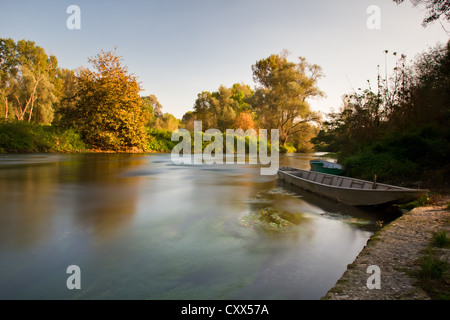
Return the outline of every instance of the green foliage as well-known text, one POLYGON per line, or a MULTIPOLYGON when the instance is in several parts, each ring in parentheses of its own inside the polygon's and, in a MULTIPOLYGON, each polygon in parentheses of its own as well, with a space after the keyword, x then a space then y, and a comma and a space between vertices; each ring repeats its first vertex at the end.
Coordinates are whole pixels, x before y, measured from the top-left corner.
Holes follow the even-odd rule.
MULTIPOLYGON (((197 95, 197 98, 194 105, 194 113, 193 118, 198 121, 202 121, 203 130, 205 131, 209 129, 217 129, 223 132, 227 129, 235 128, 235 123, 241 113, 250 113, 250 108, 249 101, 253 95, 253 92, 248 85, 236 83, 231 88, 221 85, 217 91, 213 92, 205 91, 197 95)), ((191 126, 188 121, 192 121, 192 115, 186 114, 184 123, 187 125, 189 130, 193 130, 191 126)))
POLYGON ((450 245, 450 239, 447 235, 446 231, 444 230, 440 232, 433 233, 433 235, 431 243, 434 246, 440 248, 449 247, 450 245))
POLYGON ((427 194, 414 201, 404 204, 400 204, 394 205, 401 209, 409 211, 415 208, 427 206, 431 206, 436 204, 436 194, 427 194))
POLYGON ((286 146, 280 146, 280 153, 296 153, 297 151, 297 149, 295 147, 288 143, 286 146))
POLYGON ((370 87, 345 96, 343 108, 337 113, 330 113, 325 126, 313 140, 318 150, 339 152, 339 162, 343 164, 351 176, 371 180, 376 173, 380 182, 409 182, 422 181, 425 185, 444 188, 450 179, 450 166, 444 159, 450 159, 450 40, 447 46, 438 45, 418 57, 411 66, 406 65, 406 56, 398 57, 397 53, 392 54, 397 62, 392 76, 383 78, 379 75, 376 91, 370 87))
POLYGON ((135 77, 129 74, 126 67, 121 65, 121 59, 114 52, 102 52, 89 60, 97 71, 83 70, 78 77, 78 99, 76 103, 76 108, 62 114, 62 123, 70 123, 82 136, 84 141, 94 148, 117 151, 132 150, 143 150, 147 142, 147 135, 144 127, 148 120, 148 113, 142 108, 142 101, 139 95, 141 89, 135 77))
MULTIPOLYGON (((172 131, 162 129, 146 128, 148 136, 148 143, 145 149, 149 151, 166 153, 167 152, 171 152, 174 147, 180 142, 178 141, 171 141, 172 131)), ((253 137, 245 136, 243 137, 234 135, 234 152, 237 153, 238 149, 238 145, 243 144, 245 149, 245 153, 249 154, 251 144, 256 145, 256 151, 259 152, 259 142, 258 137, 253 137)), ((215 141, 215 136, 211 134, 206 134, 201 131, 202 151, 208 146, 215 141)), ((214 150, 226 153, 227 151, 227 137, 226 133, 222 133, 221 136, 223 144, 221 150, 214 150)), ((191 153, 194 154, 194 134, 192 131, 190 136, 191 140, 191 153)), ((271 151, 271 144, 267 143, 267 148, 269 154, 271 151)), ((280 152, 283 152, 284 148, 280 147, 280 152)))
POLYGON ((161 129, 146 128, 147 132, 149 136, 148 141, 148 145, 147 143, 146 150, 156 152, 160 152, 164 153, 171 152, 175 145, 179 143, 176 141, 171 141, 172 132, 167 130, 161 129))
POLYGON ((0 91, 2 116, 5 120, 15 118, 19 120, 32 121, 45 124, 51 124, 54 114, 54 105, 58 103, 61 95, 57 88, 58 76, 58 63, 56 57, 46 54, 43 48, 39 47, 33 41, 21 40, 17 42, 11 39, 0 39, 0 60, 2 60, 2 67, 0 73, 0 91))
POLYGON ((56 128, 52 126, 46 126, 45 128, 51 132, 52 146, 50 150, 60 152, 78 152, 85 151, 86 147, 85 143, 81 140, 81 135, 77 133, 73 128, 66 129, 56 128))
POLYGON ((339 161, 343 164, 350 175, 364 179, 371 180, 376 173, 380 181, 393 182, 422 180, 436 186, 446 182, 450 176, 450 168, 446 167, 442 160, 450 158, 450 140, 444 138, 450 135, 450 129, 443 129, 439 130, 432 127, 427 127, 420 130, 413 130, 406 132, 388 135, 378 141, 362 147, 350 155, 344 156, 341 155, 339 161))
POLYGON ((433 300, 450 300, 450 284, 449 264, 446 257, 442 255, 442 249, 438 249, 435 247, 442 248, 448 247, 450 241, 446 234, 446 230, 440 232, 434 233, 430 244, 419 259, 419 271, 412 274, 418 279, 416 285, 423 289, 433 300))
POLYGON ((310 110, 308 100, 315 97, 320 97, 324 95, 317 86, 318 80, 323 76, 321 68, 317 65, 309 64, 304 57, 300 57, 298 63, 288 62, 286 53, 281 55, 272 55, 265 59, 259 60, 252 67, 253 77, 258 86, 251 100, 253 109, 258 116, 258 120, 262 128, 279 130, 280 145, 285 146, 289 139, 295 134, 305 130, 301 124, 320 120, 320 116, 310 110))
POLYGON ((85 151, 86 147, 81 138, 73 129, 65 130, 52 126, 33 123, 29 123, 21 121, 0 122, 0 150, 7 153, 30 152, 76 152, 85 151))
POLYGON ((419 278, 428 280, 433 279, 441 279, 449 267, 448 263, 435 257, 431 254, 428 254, 420 258, 419 262, 420 270, 418 274, 419 278))
POLYGON ((178 129, 180 121, 173 116, 173 115, 169 113, 165 113, 160 116, 156 118, 155 124, 154 128, 159 129, 170 131, 174 131, 178 129))
POLYGON ((286 53, 281 55, 272 55, 265 59, 260 60, 252 66, 253 76, 258 85, 254 92, 248 85, 236 83, 230 89, 222 85, 216 92, 206 91, 199 93, 194 105, 194 112, 187 113, 183 116, 182 127, 193 131, 193 121, 202 121, 203 130, 217 129, 223 132, 227 129, 250 129, 263 128, 268 130, 275 129, 279 130, 282 152, 311 151, 314 147, 309 142, 311 138, 317 134, 314 126, 310 126, 309 122, 319 122, 321 118, 319 114, 311 111, 307 99, 324 95, 317 87, 317 81, 323 76, 320 66, 310 64, 303 58, 299 58, 298 63, 288 62, 286 53), (291 144, 287 147, 288 139, 291 144))
POLYGON ((427 253, 419 259, 420 270, 416 273, 417 281, 416 285, 423 289, 430 297, 433 300, 450 300, 449 273, 448 274, 449 265, 447 261, 444 261, 434 256, 433 252, 429 249, 427 253))

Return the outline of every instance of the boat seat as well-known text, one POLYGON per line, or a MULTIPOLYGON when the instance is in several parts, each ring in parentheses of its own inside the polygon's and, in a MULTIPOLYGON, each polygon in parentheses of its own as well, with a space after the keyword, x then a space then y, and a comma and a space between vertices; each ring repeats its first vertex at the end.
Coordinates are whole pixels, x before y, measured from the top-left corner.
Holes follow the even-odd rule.
POLYGON ((341 186, 344 188, 350 188, 352 181, 353 180, 347 179, 343 179, 341 186))
POLYGON ((322 184, 332 185, 332 183, 334 179, 335 178, 331 177, 325 176, 323 179, 322 183, 324 183, 322 184))

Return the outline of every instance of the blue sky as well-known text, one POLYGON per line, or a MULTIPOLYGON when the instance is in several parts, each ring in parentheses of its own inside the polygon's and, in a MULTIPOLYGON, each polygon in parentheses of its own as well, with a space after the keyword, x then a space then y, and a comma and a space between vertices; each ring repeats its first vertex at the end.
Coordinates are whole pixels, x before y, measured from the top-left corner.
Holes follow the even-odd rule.
MULTIPOLYGON (((155 94, 163 107, 163 111, 171 113, 180 119, 185 112, 192 110, 197 94, 203 91, 216 91, 221 84, 229 86, 237 82, 244 82, 254 88, 251 67, 256 61, 287 49, 291 54, 288 59, 294 61, 301 55, 309 62, 320 65, 325 75, 318 85, 327 95, 325 99, 311 101, 312 109, 325 112, 341 107, 341 96, 359 87, 365 88, 367 79, 376 79, 378 64, 384 69, 385 64, 384 49, 406 54, 409 59, 439 42, 444 43, 449 39, 438 22, 427 28, 420 26, 426 12, 419 8, 413 8, 408 0, 398 7, 392 0, 318 0, 314 1, 292 0, 219 0, 111 1, 53 0, 30 1, 20 0, 10 1, 0 0, 0 37, 32 40, 59 59, 59 66, 72 69, 82 66, 90 67, 87 59, 102 50, 112 50, 116 47, 130 71, 137 76, 144 90, 142 95, 155 94), (69 5, 78 5, 81 10, 81 30, 69 30, 65 24, 70 15, 65 12, 69 5), (369 30, 366 23, 371 15, 366 10, 371 5, 378 5, 381 10, 381 29, 369 30)), ((388 70, 393 68, 394 60, 388 59, 388 70)))

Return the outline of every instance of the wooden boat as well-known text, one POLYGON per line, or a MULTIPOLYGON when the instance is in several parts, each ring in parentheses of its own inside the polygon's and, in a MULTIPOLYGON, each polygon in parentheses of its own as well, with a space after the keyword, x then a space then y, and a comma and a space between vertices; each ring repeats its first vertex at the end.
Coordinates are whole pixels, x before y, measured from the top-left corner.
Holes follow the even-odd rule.
POLYGON ((279 178, 289 183, 307 190, 338 201, 347 204, 355 206, 368 206, 398 203, 407 203, 427 194, 429 190, 419 189, 412 189, 389 185, 352 178, 305 170, 297 169, 289 167, 283 167, 278 170, 279 178))
POLYGON ((313 171, 320 172, 330 174, 338 175, 342 175, 344 174, 344 170, 342 166, 342 165, 335 163, 327 161, 321 160, 310 160, 310 164, 312 172, 313 171))

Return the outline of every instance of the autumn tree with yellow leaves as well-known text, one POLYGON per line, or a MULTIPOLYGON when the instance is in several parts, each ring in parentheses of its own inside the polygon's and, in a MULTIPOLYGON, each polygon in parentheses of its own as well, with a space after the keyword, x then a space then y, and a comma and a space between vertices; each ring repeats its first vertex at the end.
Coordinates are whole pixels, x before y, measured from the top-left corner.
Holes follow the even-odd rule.
POLYGON ((77 80, 78 88, 78 99, 75 107, 69 110, 63 117, 64 123, 70 123, 82 136, 85 142, 94 148, 102 150, 126 151, 135 150, 144 150, 147 142, 145 127, 149 119, 149 115, 142 106, 142 100, 139 94, 141 89, 136 77, 129 73, 126 67, 121 64, 121 58, 114 52, 106 52, 102 51, 94 57, 89 59, 95 70, 86 69, 80 72, 77 80))

